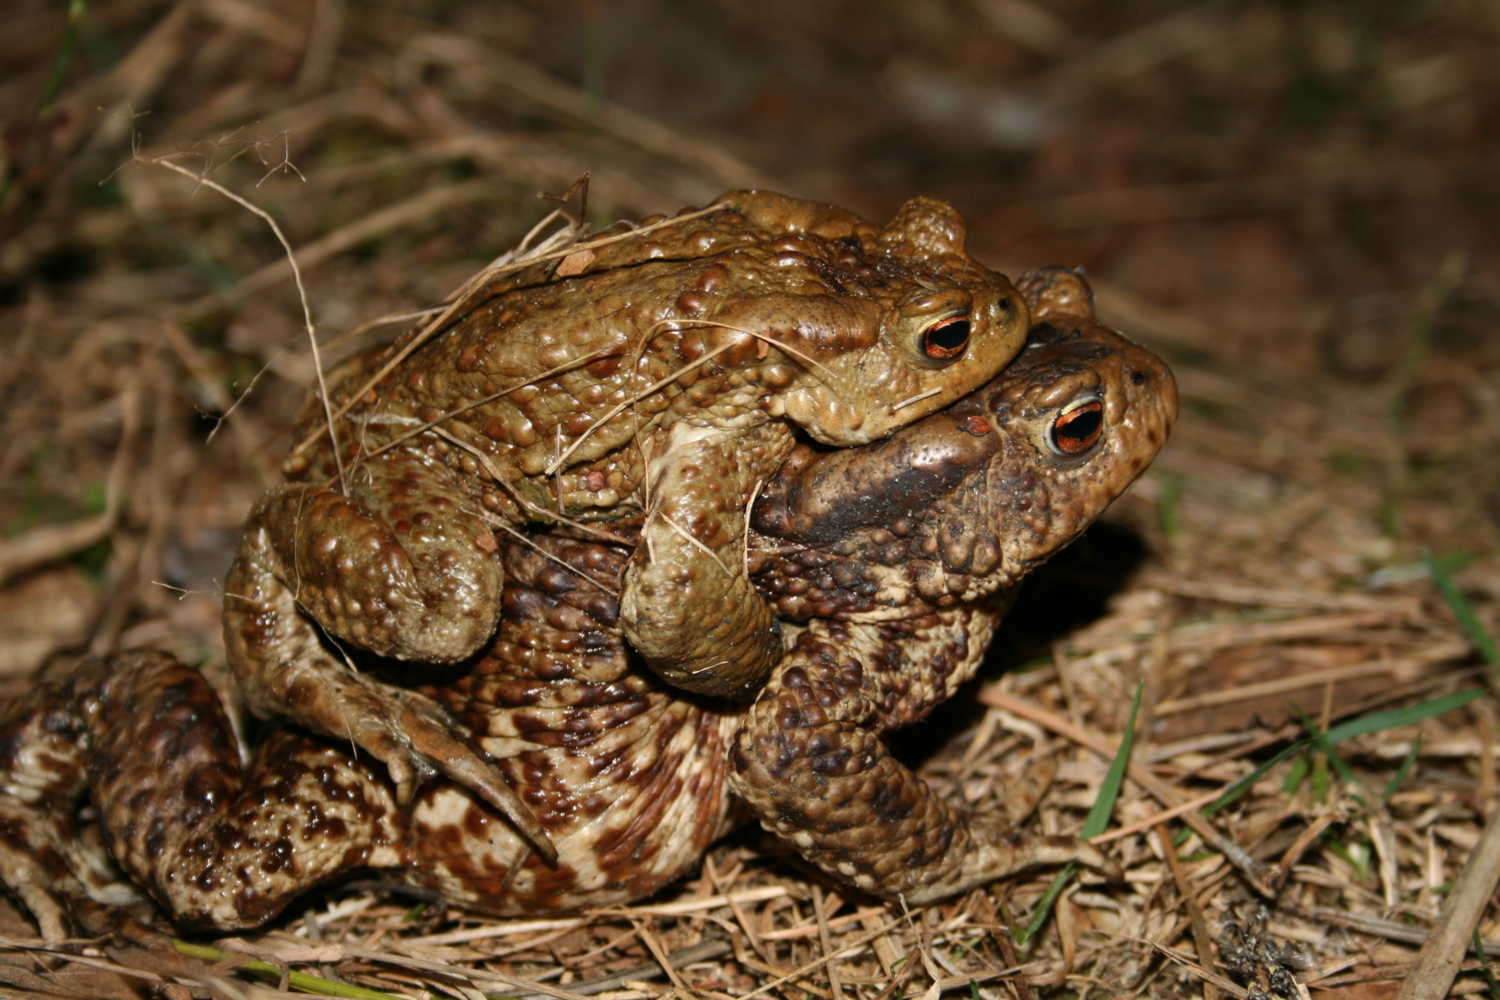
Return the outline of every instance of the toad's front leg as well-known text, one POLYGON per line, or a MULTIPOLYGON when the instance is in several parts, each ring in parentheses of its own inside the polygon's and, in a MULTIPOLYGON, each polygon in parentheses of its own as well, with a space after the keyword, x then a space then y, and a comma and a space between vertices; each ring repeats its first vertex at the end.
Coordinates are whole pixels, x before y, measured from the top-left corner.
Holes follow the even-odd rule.
POLYGON ((440 773, 470 788, 509 818, 546 858, 555 856, 550 840, 484 754, 460 734, 463 730, 434 703, 410 690, 381 683, 350 669, 329 646, 343 643, 418 664, 457 662, 477 650, 493 633, 499 612, 503 575, 485 520, 464 502, 467 484, 446 466, 428 456, 396 451, 366 462, 352 471, 348 497, 325 487, 292 484, 269 491, 251 512, 225 584, 224 623, 227 657, 249 705, 258 715, 290 719, 316 732, 351 741, 387 766, 404 803, 425 780, 440 773))
POLYGON ((965 661, 971 641, 958 617, 976 612, 962 611, 929 629, 935 642, 894 642, 873 625, 814 622, 788 653, 736 734, 731 757, 731 788, 749 803, 766 828, 788 839, 805 858, 836 877, 877 895, 918 904, 959 893, 1034 865, 1080 860, 1094 868, 1110 864, 1094 847, 1071 837, 1021 835, 1005 817, 974 815, 955 810, 887 750, 880 732, 912 720, 948 693, 963 671, 915 674, 906 667, 965 661), (928 664, 903 663, 907 644, 933 654, 928 664))
POLYGON ((782 634, 769 606, 755 592, 746 572, 745 551, 748 507, 762 483, 780 466, 795 444, 790 429, 779 422, 746 429, 696 428, 681 424, 674 430, 651 485, 647 519, 637 551, 625 573, 621 594, 620 628, 654 671, 671 684, 694 693, 745 700, 753 697, 783 652, 782 634))

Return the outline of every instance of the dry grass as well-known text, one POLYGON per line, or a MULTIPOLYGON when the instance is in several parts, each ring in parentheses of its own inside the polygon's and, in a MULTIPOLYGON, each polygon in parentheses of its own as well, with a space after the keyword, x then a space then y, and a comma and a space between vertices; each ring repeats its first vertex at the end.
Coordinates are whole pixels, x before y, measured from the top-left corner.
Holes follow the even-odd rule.
MULTIPOLYGON (((1147 6, 978 0, 914 2, 895 28, 856 6, 620 7, 617 48, 675 46, 685 73, 701 59, 760 94, 736 122, 679 130, 560 79, 556 22, 602 29, 596 14, 509 2, 423 10, 248 0, 105 0, 81 9, 71 58, 48 97, 65 12, 41 3, 16 16, 0 40, 6 185, 0 228, 0 701, 92 650, 159 644, 222 674, 216 590, 237 525, 292 443, 283 431, 320 369, 303 326, 316 326, 327 363, 399 329, 512 247, 550 207, 531 198, 591 171, 595 224, 701 202, 727 187, 764 184, 881 212, 916 190, 950 195, 975 223, 974 242, 1007 268, 1056 261, 1090 265, 1104 316, 1171 358, 1184 391, 1184 415, 1170 448, 1110 521, 1039 577, 980 685, 911 743, 961 728, 923 767, 944 794, 984 810, 1029 782, 1034 759, 1059 765, 1034 824, 1074 832, 1097 794, 1138 682, 1146 691, 1132 768, 1104 841, 1128 872, 1123 886, 1072 881, 1036 939, 1016 944, 1052 875, 1044 872, 907 914, 816 877, 776 842, 749 830, 714 848, 699 875, 640 905, 575 917, 504 922, 412 906, 371 889, 331 889, 267 930, 214 946, 237 957, 186 957, 98 942, 43 946, 23 914, 0 910, 0 995, 270 994, 291 970, 402 996, 516 995, 518 979, 549 995, 854 997, 1243 996, 1257 988, 1356 998, 1394 995, 1445 904, 1478 885, 1468 923, 1500 953, 1500 917, 1482 873, 1458 880, 1496 803, 1494 697, 1432 719, 1354 738, 1275 766, 1230 806, 1205 816, 1208 802, 1306 732, 1493 683, 1464 630, 1432 585, 1422 553, 1461 555, 1455 582, 1493 635, 1500 617, 1495 525, 1500 481, 1500 208, 1494 200, 1500 23, 1480 2, 1376 17, 1333 5, 1147 6), (999 78, 1054 122, 1020 152, 973 138, 999 78), (788 97, 792 48, 826 104, 788 97), (304 301, 267 218, 295 250, 304 301), (266 984, 242 974, 246 955, 270 964, 266 984), (259 219, 211 188, 217 184, 268 213, 259 219)), ((1451 995, 1487 990, 1471 955, 1451 995)))

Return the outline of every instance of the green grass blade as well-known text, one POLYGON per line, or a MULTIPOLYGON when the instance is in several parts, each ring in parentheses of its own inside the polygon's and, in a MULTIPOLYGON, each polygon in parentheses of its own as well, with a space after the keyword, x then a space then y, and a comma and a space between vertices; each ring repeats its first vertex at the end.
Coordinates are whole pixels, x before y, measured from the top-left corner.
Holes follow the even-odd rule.
MULTIPOLYGON (((1362 783, 1351 767, 1335 749, 1334 743, 1300 707, 1293 705, 1304 727, 1324 758, 1338 773, 1340 777, 1346 784, 1362 786, 1362 783)), ((1325 793, 1327 783, 1325 775, 1323 780, 1325 793)), ((1319 764, 1314 760, 1315 771, 1319 764)))
POLYGON ((1328 741, 1335 744, 1349 738, 1413 724, 1466 705, 1485 693, 1485 689, 1472 689, 1436 698, 1405 708, 1376 713, 1336 725, 1325 734, 1328 741))
POLYGON ((1490 997, 1494 1000, 1500 1000, 1500 983, 1489 969, 1489 961, 1485 953, 1483 942, 1479 929, 1476 927, 1473 932, 1472 947, 1479 961, 1479 969, 1486 982, 1490 997))
POLYGON ((1075 862, 1070 862, 1054 876, 1043 896, 1039 901, 1027 926, 1017 937, 1017 944, 1024 945, 1038 933, 1049 916, 1059 895, 1078 867, 1075 862))
POLYGON ((1327 837, 1329 832, 1325 831, 1319 840, 1327 849, 1355 870, 1358 877, 1363 880, 1369 878, 1370 874, 1369 859, 1372 853, 1366 849, 1368 841, 1356 840, 1356 844, 1361 848, 1358 854, 1350 850, 1349 846, 1343 842, 1327 837))
MULTIPOLYGON (((360 1000, 403 1000, 394 995, 350 984, 333 982, 307 973, 290 970, 287 983, 291 988, 311 994, 360 1000)), ((226 952, 219 949, 174 939, 173 943, 178 953, 212 962, 220 962, 238 957, 235 953, 226 952)), ((249 960, 236 967, 235 971, 246 971, 269 981, 279 983, 281 976, 280 967, 261 960, 249 960)))
MULTIPOLYGON (((1352 737, 1416 723, 1466 705, 1485 693, 1484 689, 1472 689, 1444 696, 1401 709, 1371 714, 1332 727, 1322 738, 1330 745, 1352 737)), ((1221 796, 1202 810, 1202 816, 1210 817, 1235 801, 1257 781, 1274 767, 1318 744, 1314 738, 1306 738, 1287 747, 1226 788, 1221 796)))
POLYGON ((1429 552, 1424 556, 1434 582, 1478 652, 1492 666, 1500 667, 1500 651, 1494 639, 1479 621, 1471 606, 1440 561, 1429 552))
MULTIPOLYGON (((1081 830, 1080 835, 1084 840, 1104 833, 1118 797, 1132 751, 1135 731, 1144 685, 1142 681, 1137 686, 1127 724, 1119 747, 1081 830)), ((1060 893, 1077 869, 1076 863, 1070 863, 1054 877, 1036 908, 1026 929, 1018 938, 1018 943, 1023 945, 1037 934, 1051 912, 1060 893)))
POLYGON ((1142 681, 1137 686, 1127 724, 1116 756, 1112 762, 1083 826, 1080 836, 1085 839, 1100 835, 1105 831, 1119 794, 1132 751, 1136 724, 1144 685, 1142 681))
POLYGON ((1220 796, 1202 809, 1202 815, 1209 817, 1231 804, 1269 771, 1286 760, 1304 752, 1313 745, 1311 739, 1303 739, 1285 748, 1244 776, 1230 784, 1220 796))
POLYGON ((39 118, 51 107, 60 91, 72 59, 78 28, 86 11, 86 3, 82 0, 69 0, 67 11, 67 17, 50 72, 37 105, 36 114, 39 118))
POLYGON ((1421 746, 1421 735, 1419 732, 1412 747, 1395 773, 1382 791, 1380 798, 1382 802, 1387 802, 1404 781, 1419 755, 1421 746))
POLYGON ((1309 790, 1315 802, 1322 804, 1327 802, 1332 783, 1330 775, 1329 755, 1320 748, 1327 743, 1314 740, 1314 744, 1318 749, 1310 755, 1311 759, 1309 790))
POLYGON ((1309 762, 1305 756, 1300 756, 1293 763, 1282 785, 1282 793, 1290 795, 1296 791, 1303 781, 1307 779, 1310 768, 1309 762))

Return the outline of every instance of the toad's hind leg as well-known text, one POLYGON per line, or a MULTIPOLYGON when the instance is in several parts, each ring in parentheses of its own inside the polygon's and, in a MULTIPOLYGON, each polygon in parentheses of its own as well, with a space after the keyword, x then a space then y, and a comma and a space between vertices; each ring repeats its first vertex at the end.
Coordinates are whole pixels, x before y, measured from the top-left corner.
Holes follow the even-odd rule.
POLYGON ((319 487, 291 484, 268 492, 251 513, 225 584, 224 623, 227 657, 250 708, 262 716, 288 718, 318 733, 350 741, 386 765, 404 803, 426 779, 440 773, 472 789, 514 823, 546 858, 556 854, 533 814, 516 797, 489 760, 442 709, 417 693, 357 674, 325 646, 322 636, 382 655, 422 663, 455 663, 477 650, 494 633, 504 576, 482 517, 461 502, 465 484, 445 466, 417 454, 368 461, 353 474, 350 497, 319 487))
POLYGON ((145 896, 125 879, 103 845, 97 827, 78 822, 76 804, 87 788, 86 725, 67 682, 40 683, 10 707, 0 725, 0 884, 34 916, 44 940, 58 940, 81 934, 91 936, 119 933, 146 943, 155 934, 145 924, 151 920, 151 907, 145 896))
POLYGON ((74 732, 87 787, 112 854, 123 872, 152 895, 178 924, 205 930, 251 927, 273 917, 297 894, 356 867, 392 867, 407 863, 392 794, 370 770, 350 758, 347 751, 292 734, 278 734, 262 747, 248 771, 242 771, 236 741, 215 695, 202 676, 165 654, 141 651, 122 654, 83 667, 49 712, 49 726, 74 732))
POLYGON ((736 735, 731 756, 731 788, 748 802, 765 827, 785 837, 809 860, 829 873, 876 895, 920 903, 959 893, 1034 865, 1080 860, 1092 867, 1110 868, 1102 853, 1071 837, 1021 835, 1005 817, 966 814, 951 807, 886 750, 880 731, 911 720, 948 691, 919 692, 920 679, 898 661, 900 643, 885 643, 876 627, 815 622, 786 656, 736 735))

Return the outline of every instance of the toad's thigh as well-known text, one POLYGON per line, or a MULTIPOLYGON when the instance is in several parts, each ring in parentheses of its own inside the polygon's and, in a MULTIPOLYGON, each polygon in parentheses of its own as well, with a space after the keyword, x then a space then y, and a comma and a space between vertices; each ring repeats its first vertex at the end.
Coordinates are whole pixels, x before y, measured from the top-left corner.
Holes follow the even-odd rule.
POLYGON ((727 745, 735 719, 674 700, 608 732, 587 746, 534 748, 500 762, 522 798, 534 810, 559 851, 556 865, 535 856, 505 822, 465 791, 446 784, 421 797, 411 819, 411 844, 424 869, 422 878, 451 899, 504 914, 565 911, 646 897, 692 869, 711 842, 729 829, 733 822, 726 783, 727 745))

